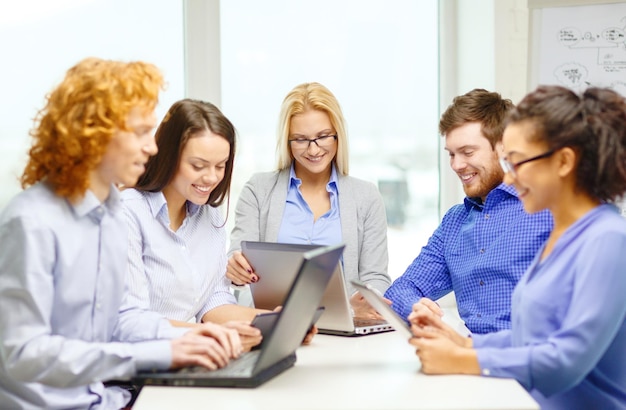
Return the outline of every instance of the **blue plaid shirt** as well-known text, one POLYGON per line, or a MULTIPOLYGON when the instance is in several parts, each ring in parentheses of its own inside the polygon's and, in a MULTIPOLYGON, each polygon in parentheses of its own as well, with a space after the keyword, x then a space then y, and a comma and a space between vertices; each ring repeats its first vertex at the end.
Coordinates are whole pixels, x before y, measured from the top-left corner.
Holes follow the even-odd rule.
POLYGON ((455 205, 445 215, 440 225, 419 254, 402 276, 395 280, 384 296, 393 301, 392 308, 405 319, 412 310, 412 306, 423 296, 435 300, 454 290, 460 316, 472 333, 487 333, 510 328, 511 314, 511 295, 515 286, 548 236, 552 227, 552 218, 547 210, 532 215, 526 213, 513 187, 501 184, 489 193, 484 204, 472 198, 465 198, 464 204, 455 205))

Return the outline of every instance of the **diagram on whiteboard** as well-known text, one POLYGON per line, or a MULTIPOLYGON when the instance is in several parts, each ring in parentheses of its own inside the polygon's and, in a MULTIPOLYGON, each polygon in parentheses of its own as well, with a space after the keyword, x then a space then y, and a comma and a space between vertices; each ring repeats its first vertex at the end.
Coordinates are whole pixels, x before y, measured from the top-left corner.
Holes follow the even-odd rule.
POLYGON ((541 33, 539 83, 546 84, 559 84, 580 91, 590 86, 609 87, 626 96, 626 3, 589 6, 568 7, 543 10, 541 33))

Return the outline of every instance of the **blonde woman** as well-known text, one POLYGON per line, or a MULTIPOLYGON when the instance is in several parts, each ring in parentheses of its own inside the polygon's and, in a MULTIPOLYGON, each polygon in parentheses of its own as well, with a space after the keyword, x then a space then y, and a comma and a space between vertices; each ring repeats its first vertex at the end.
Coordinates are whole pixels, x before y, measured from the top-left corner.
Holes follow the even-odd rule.
POLYGON ((342 260, 346 282, 355 316, 362 318, 381 318, 349 283, 353 278, 370 284, 382 294, 390 284, 387 268, 388 261, 386 216, 382 198, 375 185, 348 175, 348 142, 344 118, 338 101, 326 87, 318 83, 305 83, 297 86, 288 93, 283 102, 279 122, 277 147, 278 165, 276 171, 256 174, 244 186, 236 208, 235 225, 231 235, 227 276, 237 286, 260 280, 240 251, 241 240, 328 245, 344 242, 346 246, 342 260))

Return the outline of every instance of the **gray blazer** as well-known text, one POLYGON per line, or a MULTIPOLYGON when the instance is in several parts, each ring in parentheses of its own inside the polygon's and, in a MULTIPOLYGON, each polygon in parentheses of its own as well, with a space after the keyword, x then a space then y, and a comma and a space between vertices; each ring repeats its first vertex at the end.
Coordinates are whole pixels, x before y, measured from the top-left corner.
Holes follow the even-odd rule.
MULTIPOLYGON (((383 294, 390 285, 391 280, 387 272, 388 262, 387 231, 386 214, 382 197, 374 184, 353 177, 338 175, 338 195, 340 216, 342 228, 342 240, 346 245, 343 255, 343 267, 349 295, 355 291, 349 281, 357 279, 370 284, 383 294)), ((258 173, 252 176, 242 189, 235 211, 235 225, 231 233, 229 255, 240 249, 241 240, 276 242, 284 211, 288 189, 290 169, 280 171, 258 173)))

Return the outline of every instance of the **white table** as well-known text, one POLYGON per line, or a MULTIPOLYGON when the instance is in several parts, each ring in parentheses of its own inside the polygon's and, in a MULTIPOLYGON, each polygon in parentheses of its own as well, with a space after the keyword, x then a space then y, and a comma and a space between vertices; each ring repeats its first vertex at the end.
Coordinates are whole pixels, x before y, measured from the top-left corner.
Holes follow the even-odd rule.
POLYGON ((532 398, 515 380, 456 375, 446 376, 428 376, 419 372, 420 364, 413 348, 394 332, 351 338, 335 336, 316 335, 311 345, 299 347, 295 366, 255 389, 233 388, 167 387, 155 386, 143 387, 133 410, 183 409, 235 409, 239 410, 282 409, 442 409, 539 409, 538 405, 532 398))

